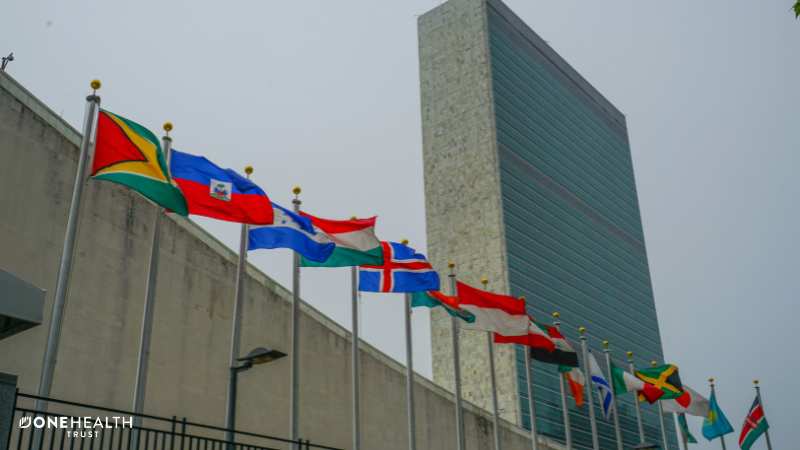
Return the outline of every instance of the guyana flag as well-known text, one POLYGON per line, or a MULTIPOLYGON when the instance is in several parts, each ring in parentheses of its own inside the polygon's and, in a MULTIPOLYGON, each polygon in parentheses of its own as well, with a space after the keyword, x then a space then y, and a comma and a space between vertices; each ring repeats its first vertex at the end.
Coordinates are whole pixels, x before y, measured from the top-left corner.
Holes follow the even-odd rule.
POLYGON ((172 179, 158 140, 152 132, 136 123, 101 109, 98 117, 97 134, 94 157, 91 174, 92 178, 116 182, 127 186, 159 205, 171 211, 184 216, 188 216, 188 207, 185 198, 172 179))
MULTIPOLYGON (((642 380, 650 384, 664 392, 664 395, 660 398, 661 400, 676 399, 684 394, 684 390, 679 375, 677 366, 672 365, 664 365, 648 369, 636 370, 635 375, 642 380)), ((641 402, 643 397, 639 396, 641 402)))

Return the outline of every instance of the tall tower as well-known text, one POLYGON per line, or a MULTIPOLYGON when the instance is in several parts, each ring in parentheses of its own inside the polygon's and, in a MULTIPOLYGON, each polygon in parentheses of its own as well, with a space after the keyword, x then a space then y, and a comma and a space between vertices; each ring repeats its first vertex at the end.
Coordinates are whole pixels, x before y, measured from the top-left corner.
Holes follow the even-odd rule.
MULTIPOLYGON (((418 18, 428 253, 439 273, 447 273, 447 262, 454 261, 459 280, 477 287, 485 276, 490 291, 527 298, 528 314, 540 322, 551 323, 553 311, 561 313, 562 331, 579 349, 579 327, 586 327, 589 343, 602 365, 602 340, 610 340, 614 362, 627 370, 628 351, 633 351, 639 367, 664 360, 642 228, 625 117, 500 0, 450 0, 418 18)), ((523 348, 507 344, 497 344, 495 354, 501 417, 530 429, 523 348)), ((487 409, 491 408, 486 333, 461 330, 463 398, 487 409)), ((534 362, 534 380, 538 430, 542 435, 565 441, 558 377, 555 366, 534 362)), ((434 310, 431 320, 434 380, 452 391, 454 383, 449 315, 434 310)), ((592 448, 587 408, 579 409, 569 399, 572 433, 576 448, 592 448)), ((619 398, 623 436, 626 446, 639 443, 632 393, 619 398)), ((656 407, 645 404, 642 408, 648 442, 662 442, 656 407)), ((601 448, 615 448, 613 427, 598 414, 601 448)), ((670 449, 678 449, 672 418, 667 418, 670 449)))

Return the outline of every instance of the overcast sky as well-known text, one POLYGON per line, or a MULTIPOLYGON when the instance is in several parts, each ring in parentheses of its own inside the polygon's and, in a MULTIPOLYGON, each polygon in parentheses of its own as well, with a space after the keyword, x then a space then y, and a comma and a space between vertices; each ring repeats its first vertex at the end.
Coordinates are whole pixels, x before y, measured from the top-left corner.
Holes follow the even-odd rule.
MULTIPOLYGON (((718 400, 736 432, 728 437, 728 448, 735 448, 741 425, 755 395, 752 379, 759 378, 775 449, 795 448, 800 440, 797 376, 800 372, 796 324, 800 315, 800 148, 800 24, 789 10, 794 0, 571 1, 507 0, 508 5, 627 116, 634 165, 666 361, 680 366, 683 382, 706 394, 708 376, 716 379, 718 400)), ((0 54, 15 53, 6 71, 79 130, 91 78, 101 79, 103 107, 145 125, 159 135, 163 121, 173 122, 174 149, 206 156, 223 167, 255 166, 253 178, 276 203, 289 207, 294 185, 302 186, 303 209, 331 220, 378 215, 377 235, 385 240, 409 239, 411 247, 426 251, 416 17, 438 5, 440 0, 356 1, 145 1, 132 2, 7 0, 3 3, 0 54)), ((398 361, 405 362, 401 295, 363 294, 363 338, 398 361)), ((303 271, 302 297, 343 326, 350 328, 350 269, 314 269, 303 271)), ((249 260, 285 286, 292 286, 289 251, 253 251, 249 260)), ((431 377, 428 311, 414 313, 415 369, 431 377)), ((200 224, 232 248, 238 248, 238 226, 195 217, 200 224)), ((688 421, 703 450, 721 448, 701 437, 699 417, 688 421)), ((753 449, 767 449, 763 437, 753 449)))

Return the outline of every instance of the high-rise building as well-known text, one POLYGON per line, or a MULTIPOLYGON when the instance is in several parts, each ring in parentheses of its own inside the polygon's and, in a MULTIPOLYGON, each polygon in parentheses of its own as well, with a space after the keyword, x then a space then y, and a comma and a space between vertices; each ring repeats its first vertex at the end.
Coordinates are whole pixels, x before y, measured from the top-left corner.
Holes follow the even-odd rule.
MULTIPOLYGON (((454 261, 459 280, 477 287, 485 276, 490 291, 526 298, 529 315, 542 322, 552 322, 552 314, 559 311, 562 331, 579 349, 579 328, 585 326, 589 344, 604 367, 602 341, 610 341, 614 363, 628 370, 628 351, 632 351, 639 368, 664 359, 653 295, 625 119, 621 113, 500 0, 450 0, 418 18, 428 249, 430 259, 440 273, 447 273, 447 262, 454 261)), ((507 344, 494 346, 501 417, 530 429, 530 423, 523 348, 507 344)), ((486 333, 461 330, 463 398, 491 410, 486 333)), ((555 366, 534 362, 533 376, 537 426, 541 435, 565 441, 559 382, 555 366)), ((439 385, 454 388, 449 315, 435 311, 431 318, 434 378, 439 385)), ((632 393, 618 398, 625 447, 640 443, 632 393)), ((576 448, 592 448, 587 408, 579 409, 570 398, 571 431, 576 448)), ((657 407, 642 404, 646 441, 662 442, 657 407)), ((601 449, 616 449, 613 424, 604 420, 597 409, 601 449)), ((677 437, 671 416, 667 418, 669 448, 677 449, 677 437)))

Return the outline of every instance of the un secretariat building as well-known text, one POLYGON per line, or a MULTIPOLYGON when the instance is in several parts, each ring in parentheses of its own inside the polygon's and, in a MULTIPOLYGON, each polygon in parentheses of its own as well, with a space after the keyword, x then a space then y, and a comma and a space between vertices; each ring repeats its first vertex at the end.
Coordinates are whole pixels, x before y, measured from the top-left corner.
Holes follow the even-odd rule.
MULTIPOLYGON (((625 117, 500 0, 450 0, 419 18, 419 42, 428 245, 430 259, 441 273, 446 273, 447 262, 454 260, 459 280, 477 287, 485 276, 490 291, 526 297, 529 315, 548 324, 559 311, 562 331, 579 349, 579 327, 585 327, 590 347, 603 364, 603 340, 611 341, 614 362, 627 370, 630 350, 639 368, 653 361, 664 362, 641 220, 625 117)), ((501 417, 530 429, 531 422, 522 348, 507 344, 494 346, 501 417)), ((461 330, 463 398, 491 410, 486 333, 461 330)), ((565 442, 557 367, 534 362, 533 375, 537 427, 541 435, 565 442)), ((431 322, 435 382, 450 389, 454 387, 449 315, 434 311, 431 322)), ((619 397, 623 438, 627 448, 640 442, 632 393, 619 397)), ((592 445, 588 412, 569 399, 574 446, 589 449, 592 445)), ((657 407, 642 405, 647 441, 661 443, 657 407)), ((613 424, 604 420, 596 404, 601 448, 616 448, 613 424)), ((679 448, 671 416, 666 419, 671 449, 679 448)))

